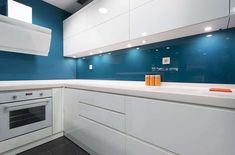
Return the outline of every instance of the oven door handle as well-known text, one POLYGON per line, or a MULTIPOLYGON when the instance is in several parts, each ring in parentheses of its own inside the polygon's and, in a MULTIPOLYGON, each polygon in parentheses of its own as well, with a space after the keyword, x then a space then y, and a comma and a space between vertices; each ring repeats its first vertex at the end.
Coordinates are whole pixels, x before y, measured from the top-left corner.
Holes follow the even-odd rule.
POLYGON ((35 107, 41 106, 45 106, 48 105, 49 101, 42 101, 44 102, 40 101, 42 102, 37 102, 31 103, 20 105, 4 106, 4 110, 7 112, 19 110, 30 108, 35 107))

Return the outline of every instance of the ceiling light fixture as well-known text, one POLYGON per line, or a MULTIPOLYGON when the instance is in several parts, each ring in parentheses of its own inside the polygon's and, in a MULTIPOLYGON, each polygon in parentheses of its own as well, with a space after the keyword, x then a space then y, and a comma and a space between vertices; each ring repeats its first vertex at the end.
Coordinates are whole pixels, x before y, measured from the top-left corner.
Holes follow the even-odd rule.
POLYGON ((99 8, 99 12, 102 14, 104 14, 108 13, 108 10, 105 8, 99 8))
POLYGON ((212 27, 208 26, 209 27, 205 27, 204 30, 206 32, 208 32, 212 31, 212 27))

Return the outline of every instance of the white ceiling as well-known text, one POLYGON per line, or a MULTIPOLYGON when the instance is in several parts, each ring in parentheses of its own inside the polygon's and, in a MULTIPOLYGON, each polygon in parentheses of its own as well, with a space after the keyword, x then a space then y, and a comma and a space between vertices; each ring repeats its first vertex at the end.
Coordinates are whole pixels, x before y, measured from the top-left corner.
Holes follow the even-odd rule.
POLYGON ((44 1, 59 8, 71 13, 74 13, 81 9, 82 5, 81 6, 78 2, 77 4, 77 0, 42 0, 44 1))

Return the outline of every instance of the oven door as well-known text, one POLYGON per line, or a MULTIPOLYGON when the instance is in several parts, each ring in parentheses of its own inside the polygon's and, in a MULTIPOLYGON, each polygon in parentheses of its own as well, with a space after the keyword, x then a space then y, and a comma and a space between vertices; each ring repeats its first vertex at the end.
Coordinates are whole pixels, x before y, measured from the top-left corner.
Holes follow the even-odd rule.
POLYGON ((26 101, 3 104, 0 104, 0 141, 1 141, 18 136, 41 129, 52 126, 52 111, 51 107, 52 103, 51 104, 52 100, 51 98, 44 98, 46 99, 41 99, 26 101))

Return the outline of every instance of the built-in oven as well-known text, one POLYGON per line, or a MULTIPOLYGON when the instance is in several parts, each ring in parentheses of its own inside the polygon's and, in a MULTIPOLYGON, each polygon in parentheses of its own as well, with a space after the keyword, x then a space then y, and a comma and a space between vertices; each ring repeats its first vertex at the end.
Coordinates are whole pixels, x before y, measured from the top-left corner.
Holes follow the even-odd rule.
POLYGON ((24 91, 16 92, 12 92, 0 93, 0 141, 2 141, 25 134, 38 130, 52 126, 52 94, 50 89, 45 90, 24 91))

